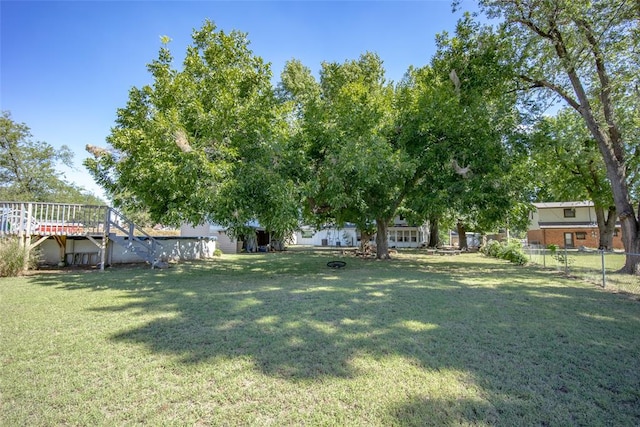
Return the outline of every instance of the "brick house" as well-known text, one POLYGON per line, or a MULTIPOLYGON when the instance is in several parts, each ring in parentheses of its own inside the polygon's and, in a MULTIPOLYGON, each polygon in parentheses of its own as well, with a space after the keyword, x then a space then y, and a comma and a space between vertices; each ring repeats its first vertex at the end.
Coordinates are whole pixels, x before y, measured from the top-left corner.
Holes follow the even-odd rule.
MULTIPOLYGON (((582 247, 599 248, 599 234, 593 201, 579 201, 577 202, 556 202, 534 203, 535 210, 530 215, 530 223, 527 237, 529 245, 540 245, 545 246, 553 244, 563 248, 577 248, 582 247)), ((613 242, 614 249, 623 249, 620 227, 616 226, 614 233, 613 242)))

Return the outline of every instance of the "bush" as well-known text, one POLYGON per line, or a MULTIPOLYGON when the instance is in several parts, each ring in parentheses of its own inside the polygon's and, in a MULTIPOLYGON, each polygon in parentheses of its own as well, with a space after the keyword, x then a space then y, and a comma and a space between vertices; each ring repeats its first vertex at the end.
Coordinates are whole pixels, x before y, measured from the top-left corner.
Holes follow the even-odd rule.
POLYGON ((486 245, 481 248, 481 252, 486 255, 494 257, 499 257, 500 252, 501 250, 501 246, 500 242, 493 240, 489 240, 486 245))
POLYGON ((571 260, 566 257, 566 249, 564 253, 563 253, 558 250, 559 246, 554 244, 550 244, 546 246, 551 256, 560 264, 567 264, 567 265, 571 263, 571 260))
POLYGON ((222 253, 221 249, 217 248, 214 251, 213 256, 218 257, 222 256, 223 252, 222 253))
POLYGON ((507 260, 520 265, 526 264, 527 258, 523 251, 521 243, 516 240, 512 240, 509 242, 501 242, 490 240, 486 245, 481 248, 481 252, 488 256, 507 260))
POLYGON ((522 249, 522 245, 517 241, 513 241, 503 246, 500 254, 500 258, 504 259, 517 264, 522 265, 526 264, 527 258, 522 249))
MULTIPOLYGON (((17 276, 23 273, 25 265, 28 255, 28 251, 21 247, 18 238, 2 238, 0 241, 0 277, 4 277, 17 276)), ((33 267, 34 265, 35 259, 30 259, 27 267, 33 267)))

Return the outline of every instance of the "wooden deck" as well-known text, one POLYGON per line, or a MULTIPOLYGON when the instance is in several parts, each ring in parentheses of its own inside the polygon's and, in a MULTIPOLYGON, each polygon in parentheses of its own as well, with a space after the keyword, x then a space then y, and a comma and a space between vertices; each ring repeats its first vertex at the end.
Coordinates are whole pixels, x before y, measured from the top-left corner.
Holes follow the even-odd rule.
POLYGON ((153 266, 155 261, 153 255, 157 246, 162 246, 153 238, 117 211, 108 206, 30 202, 0 202, 0 237, 7 236, 16 236, 20 238, 21 244, 31 250, 52 236, 59 243, 61 254, 61 260, 65 258, 66 237, 83 236, 96 245, 99 251, 101 268, 105 267, 107 247, 110 242, 122 246, 139 255, 153 266))

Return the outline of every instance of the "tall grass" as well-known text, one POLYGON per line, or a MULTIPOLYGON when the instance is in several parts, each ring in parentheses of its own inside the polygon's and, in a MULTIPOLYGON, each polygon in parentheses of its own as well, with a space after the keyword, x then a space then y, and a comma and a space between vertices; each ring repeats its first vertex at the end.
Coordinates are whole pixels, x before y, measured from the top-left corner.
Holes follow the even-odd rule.
POLYGON ((35 266, 35 260, 31 258, 28 250, 20 245, 18 238, 12 237, 2 237, 0 240, 0 277, 18 276, 24 272, 27 268, 35 266))
POLYGON ((388 262, 345 257, 331 251, 281 254, 225 255, 211 262, 186 263, 167 270, 115 269, 99 272, 50 273, 0 280, 0 425, 407 425, 640 425, 640 306, 637 300, 552 273, 474 254, 446 257, 407 252, 388 262), (330 259, 346 260, 346 268, 335 270, 325 266, 330 259))

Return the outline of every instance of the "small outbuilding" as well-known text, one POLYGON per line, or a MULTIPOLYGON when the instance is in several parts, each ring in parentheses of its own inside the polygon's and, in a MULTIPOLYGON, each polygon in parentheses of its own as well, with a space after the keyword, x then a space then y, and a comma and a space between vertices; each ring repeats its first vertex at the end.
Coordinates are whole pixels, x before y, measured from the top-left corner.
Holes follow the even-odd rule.
POLYGON ((262 227, 257 222, 251 222, 248 226, 254 232, 247 236, 233 236, 226 227, 212 223, 207 223, 195 226, 187 224, 183 224, 180 228, 180 236, 185 237, 215 237, 217 241, 217 247, 222 253, 231 254, 246 252, 266 252, 270 250, 272 242, 270 233, 262 227))

